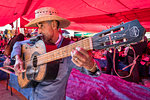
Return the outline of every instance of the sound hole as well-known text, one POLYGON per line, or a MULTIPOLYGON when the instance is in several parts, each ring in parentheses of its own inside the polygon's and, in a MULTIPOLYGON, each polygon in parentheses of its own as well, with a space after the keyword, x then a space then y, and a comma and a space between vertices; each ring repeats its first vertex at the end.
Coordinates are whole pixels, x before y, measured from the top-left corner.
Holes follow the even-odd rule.
POLYGON ((33 59, 33 67, 37 67, 37 56, 34 56, 33 59))

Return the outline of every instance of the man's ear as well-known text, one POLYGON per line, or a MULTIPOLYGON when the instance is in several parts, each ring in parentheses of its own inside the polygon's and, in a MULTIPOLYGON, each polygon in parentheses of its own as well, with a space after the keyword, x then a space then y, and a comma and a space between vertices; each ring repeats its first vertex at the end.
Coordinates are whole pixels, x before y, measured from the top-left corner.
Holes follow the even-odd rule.
POLYGON ((57 22, 55 20, 51 22, 52 27, 53 29, 57 29, 57 22))

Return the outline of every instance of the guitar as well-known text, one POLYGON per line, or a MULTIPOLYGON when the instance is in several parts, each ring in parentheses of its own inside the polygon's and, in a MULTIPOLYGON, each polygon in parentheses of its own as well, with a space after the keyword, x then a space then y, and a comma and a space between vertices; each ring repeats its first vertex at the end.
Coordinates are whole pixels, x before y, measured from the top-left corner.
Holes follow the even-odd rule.
POLYGON ((115 47, 123 45, 127 45, 131 43, 135 43, 141 41, 143 38, 145 31, 144 27, 142 27, 138 20, 134 20, 117 26, 109 29, 96 34, 92 37, 86 38, 77 42, 74 43, 52 51, 46 53, 45 45, 43 41, 41 40, 39 40, 35 43, 36 44, 31 46, 27 44, 24 44, 22 47, 22 58, 24 62, 24 67, 26 70, 26 72, 22 72, 22 73, 18 75, 18 82, 20 87, 23 88, 27 87, 31 81, 35 81, 39 82, 43 81, 46 75, 47 69, 47 63, 50 62, 54 61, 70 56, 70 52, 76 47, 81 47, 85 49, 86 50, 100 49, 104 49, 108 48, 115 47), (118 43, 116 43, 116 41, 121 41, 118 43))

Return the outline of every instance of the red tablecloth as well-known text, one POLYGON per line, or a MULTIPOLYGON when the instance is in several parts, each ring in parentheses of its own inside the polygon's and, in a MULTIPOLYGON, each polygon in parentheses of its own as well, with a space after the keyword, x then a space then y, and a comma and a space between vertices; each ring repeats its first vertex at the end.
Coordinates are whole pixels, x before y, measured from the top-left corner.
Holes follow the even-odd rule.
POLYGON ((94 78, 87 75, 85 75, 74 69, 73 70, 69 78, 68 84, 67 87, 67 91, 66 95, 76 100, 104 100, 102 99, 111 100, 150 100, 150 88, 148 88, 142 85, 139 85, 135 83, 128 82, 116 76, 106 75, 108 74, 102 74, 102 75, 98 77, 94 77, 94 78))

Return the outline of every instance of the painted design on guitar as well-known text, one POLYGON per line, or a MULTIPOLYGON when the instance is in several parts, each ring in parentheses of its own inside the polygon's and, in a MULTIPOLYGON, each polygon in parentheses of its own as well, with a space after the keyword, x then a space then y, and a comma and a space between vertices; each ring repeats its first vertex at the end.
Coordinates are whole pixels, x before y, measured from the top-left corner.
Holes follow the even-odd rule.
POLYGON ((130 36, 133 37, 138 37, 139 35, 139 28, 138 30, 137 26, 133 26, 129 31, 130 36))

